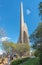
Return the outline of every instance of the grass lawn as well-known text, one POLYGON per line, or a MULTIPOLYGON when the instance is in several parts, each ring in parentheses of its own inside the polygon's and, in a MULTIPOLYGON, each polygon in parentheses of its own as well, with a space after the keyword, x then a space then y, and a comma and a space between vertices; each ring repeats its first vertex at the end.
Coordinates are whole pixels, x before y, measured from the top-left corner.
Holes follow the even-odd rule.
POLYGON ((25 62, 19 65, 39 65, 38 58, 32 58, 30 59, 25 62))

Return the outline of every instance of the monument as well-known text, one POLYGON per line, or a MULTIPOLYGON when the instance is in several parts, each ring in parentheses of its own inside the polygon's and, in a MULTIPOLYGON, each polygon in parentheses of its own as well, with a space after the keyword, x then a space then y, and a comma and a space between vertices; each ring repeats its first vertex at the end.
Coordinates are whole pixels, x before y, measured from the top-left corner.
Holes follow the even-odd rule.
POLYGON ((23 8, 23 3, 21 1, 20 8, 20 34, 19 38, 18 43, 23 43, 21 44, 25 43, 29 43, 28 29, 26 23, 25 24, 24 19, 23 8))

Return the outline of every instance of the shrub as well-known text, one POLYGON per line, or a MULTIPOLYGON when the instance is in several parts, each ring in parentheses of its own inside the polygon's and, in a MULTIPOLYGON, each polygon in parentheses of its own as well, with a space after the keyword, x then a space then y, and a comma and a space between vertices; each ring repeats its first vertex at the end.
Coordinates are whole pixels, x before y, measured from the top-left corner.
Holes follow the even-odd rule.
POLYGON ((13 60, 10 65, 18 65, 24 62, 28 59, 30 58, 23 58, 21 59, 13 60))
POLYGON ((40 65, 42 65, 42 53, 40 53, 39 57, 39 61, 40 65))

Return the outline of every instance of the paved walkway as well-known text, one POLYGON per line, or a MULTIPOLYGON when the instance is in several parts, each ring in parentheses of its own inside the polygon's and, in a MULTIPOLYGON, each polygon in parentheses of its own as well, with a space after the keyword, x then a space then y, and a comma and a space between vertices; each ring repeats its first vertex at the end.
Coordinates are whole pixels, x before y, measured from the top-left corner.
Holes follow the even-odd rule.
MULTIPOLYGON (((8 65, 8 59, 6 57, 4 61, 2 62, 4 63, 0 63, 0 65, 8 65)), ((1 62, 1 58, 0 61, 1 62)))

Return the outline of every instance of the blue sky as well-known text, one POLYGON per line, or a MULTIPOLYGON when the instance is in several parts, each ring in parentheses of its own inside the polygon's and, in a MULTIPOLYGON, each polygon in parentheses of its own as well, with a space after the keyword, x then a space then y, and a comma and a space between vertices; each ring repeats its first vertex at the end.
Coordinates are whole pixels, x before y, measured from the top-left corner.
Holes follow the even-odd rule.
POLYGON ((24 12, 24 19, 28 27, 29 36, 33 31, 34 31, 40 21, 40 18, 38 14, 39 14, 39 12, 38 8, 39 4, 42 0, 0 0, 0 28, 3 28, 6 33, 6 36, 12 39, 11 40, 11 41, 16 42, 17 42, 18 38, 19 38, 20 30, 20 2, 22 1, 23 2, 24 12), (30 14, 27 12, 28 10, 30 13, 30 14))

